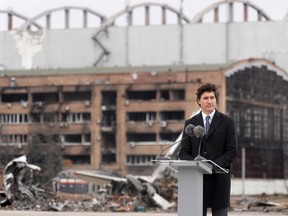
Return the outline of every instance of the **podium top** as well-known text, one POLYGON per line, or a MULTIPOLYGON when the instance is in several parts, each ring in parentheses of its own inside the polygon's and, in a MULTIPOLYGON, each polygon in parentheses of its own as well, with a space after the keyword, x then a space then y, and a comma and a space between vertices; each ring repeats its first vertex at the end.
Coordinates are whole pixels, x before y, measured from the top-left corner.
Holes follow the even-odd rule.
POLYGON ((201 161, 185 160, 158 160, 158 162, 169 165, 169 166, 174 167, 177 169, 181 167, 194 167, 198 168, 205 174, 212 174, 212 165, 206 162, 201 161))

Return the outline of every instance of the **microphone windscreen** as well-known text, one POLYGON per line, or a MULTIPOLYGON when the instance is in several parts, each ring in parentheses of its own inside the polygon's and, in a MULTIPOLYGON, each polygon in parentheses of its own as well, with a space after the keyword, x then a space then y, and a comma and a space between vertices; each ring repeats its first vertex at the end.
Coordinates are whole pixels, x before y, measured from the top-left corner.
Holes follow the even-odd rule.
POLYGON ((205 129, 201 126, 199 125, 195 127, 193 131, 194 134, 196 138, 202 138, 205 134, 205 129))
POLYGON ((188 124, 185 129, 185 131, 187 135, 192 137, 194 135, 194 131, 193 133, 195 126, 192 124, 188 124))

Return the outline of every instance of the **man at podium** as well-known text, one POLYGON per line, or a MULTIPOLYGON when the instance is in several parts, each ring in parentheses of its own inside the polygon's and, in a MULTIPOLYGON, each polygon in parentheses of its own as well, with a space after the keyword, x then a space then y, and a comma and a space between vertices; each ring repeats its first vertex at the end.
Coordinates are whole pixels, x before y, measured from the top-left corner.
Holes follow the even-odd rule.
POLYGON ((221 167, 228 171, 228 173, 218 172, 216 168, 211 175, 203 175, 203 216, 207 216, 207 209, 211 208, 213 216, 227 216, 230 205, 230 196, 231 178, 229 170, 231 165, 237 154, 237 142, 235 128, 233 119, 217 110, 216 105, 218 98, 218 92, 216 87, 213 83, 208 83, 198 87, 196 94, 196 99, 197 103, 201 109, 201 112, 190 119, 186 120, 181 141, 179 153, 179 159, 184 160, 210 160, 221 167), (188 125, 193 126, 194 132, 185 131, 188 125), (184 138, 188 136, 190 138, 184 138))

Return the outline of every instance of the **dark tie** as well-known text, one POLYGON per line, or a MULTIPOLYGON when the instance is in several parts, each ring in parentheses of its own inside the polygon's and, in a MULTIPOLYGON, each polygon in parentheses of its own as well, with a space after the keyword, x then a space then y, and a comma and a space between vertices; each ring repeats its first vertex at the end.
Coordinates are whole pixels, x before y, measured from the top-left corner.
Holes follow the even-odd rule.
POLYGON ((208 116, 210 115, 206 116, 205 122, 206 120, 205 125, 205 133, 208 134, 209 129, 210 125, 210 121, 208 120, 210 120, 210 116, 208 116))

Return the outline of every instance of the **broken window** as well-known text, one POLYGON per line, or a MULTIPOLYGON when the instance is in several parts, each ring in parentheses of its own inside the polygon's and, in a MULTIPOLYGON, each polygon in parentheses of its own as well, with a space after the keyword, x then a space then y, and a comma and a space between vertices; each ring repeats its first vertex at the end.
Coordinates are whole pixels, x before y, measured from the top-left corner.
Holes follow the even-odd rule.
POLYGON ((115 134, 113 133, 106 132, 102 132, 101 137, 102 137, 101 148, 102 159, 102 163, 106 164, 109 163, 116 163, 116 156, 117 150, 115 134))
POLYGON ((28 114, 17 114, 19 119, 18 123, 28 123, 28 114))
POLYGON ((32 93, 32 102, 38 102, 51 103, 55 103, 59 101, 58 92, 47 92, 43 93, 32 93))
POLYGON ((154 133, 127 133, 127 142, 156 142, 156 134, 154 133))
POLYGON ((31 122, 34 123, 40 123, 41 121, 41 113, 32 113, 30 114, 31 120, 31 122))
MULTIPOLYGON (((288 130, 283 125, 287 122, 287 118, 284 113, 287 112, 285 106, 288 102, 287 97, 288 88, 287 81, 280 76, 276 71, 272 71, 265 66, 254 66, 240 69, 231 74, 226 79, 227 113, 234 118, 238 141, 240 148, 245 146, 246 152, 246 173, 247 177, 274 178, 283 178, 284 173, 283 168, 283 152, 285 144, 283 140, 284 130, 288 130), (277 159, 278 163, 274 164, 277 159)), ((233 175, 238 177, 241 176, 241 156, 242 152, 240 150, 239 156, 234 165, 235 167, 233 175)))
POLYGON ((116 125, 116 116, 115 111, 103 111, 102 114, 102 126, 107 127, 112 127, 116 125))
POLYGON ((248 137, 247 138, 251 137, 251 130, 252 124, 251 119, 252 121, 251 113, 251 109, 247 109, 245 110, 244 111, 244 118, 245 120, 244 125, 245 123, 244 130, 244 137, 248 137))
POLYGON ((58 183, 59 192, 67 193, 78 194, 87 194, 89 191, 89 186, 86 182, 84 183, 80 181, 76 178, 67 178, 67 180, 65 183, 62 179, 62 181, 58 183))
POLYGON ((10 134, 8 135, 1 135, 0 138, 0 144, 3 145, 3 144, 8 145, 6 144, 10 145, 13 144, 11 145, 18 144, 27 144, 27 135, 25 134, 10 134))
POLYGON ((263 116, 262 110, 261 108, 257 108, 252 111, 254 111, 253 116, 254 119, 253 120, 255 124, 254 131, 254 137, 257 139, 261 138, 263 134, 262 122, 263 116))
POLYGON ((88 134, 67 134, 62 136, 63 140, 63 143, 66 144, 86 144, 91 143, 91 137, 90 133, 86 133, 88 134))
POLYGON ((167 89, 169 90, 160 90, 160 100, 168 100, 172 101, 185 100, 185 90, 183 89, 177 90, 171 89, 167 89))
POLYGON ((10 103, 17 102, 28 101, 28 94, 26 93, 8 93, 10 94, 3 93, 1 97, 2 98, 2 102, 5 103, 10 103))
POLYGON ((63 94, 64 102, 81 101, 91 101, 91 91, 85 91, 81 92, 77 91, 79 92, 63 92, 63 94))
POLYGON ((129 100, 145 100, 143 101, 152 100, 156 100, 156 90, 139 91, 134 91, 128 90, 126 93, 126 98, 129 100))
POLYGON ((240 134, 240 124, 241 114, 242 112, 238 109, 237 105, 235 105, 236 107, 232 109, 234 110, 232 114, 231 112, 231 117, 233 118, 235 125, 235 129, 237 134, 240 134))
POLYGON ((151 160, 155 160, 156 156, 157 155, 127 155, 126 158, 126 165, 129 166, 151 166, 152 164, 151 160))
POLYGON ((83 117, 81 113, 73 113, 73 115, 70 115, 72 122, 78 123, 82 123, 83 122, 83 118, 81 117, 83 117))
POLYGON ((90 155, 74 155, 76 156, 72 155, 63 155, 64 160, 71 161, 71 163, 75 165, 79 165, 90 164, 90 155))
POLYGON ((83 134, 83 140, 84 144, 91 144, 91 137, 90 133, 88 134, 83 134))
POLYGON ((103 164, 107 164, 116 163, 116 154, 114 152, 104 151, 106 152, 102 152, 102 162, 103 164))
POLYGON ((62 120, 63 122, 72 123, 81 123, 90 122, 91 120, 91 114, 89 113, 62 113, 62 120))
POLYGON ((64 136, 64 142, 66 143, 73 144, 78 143, 76 144, 81 144, 82 142, 82 138, 81 134, 67 134, 65 135, 64 136))
POLYGON ((28 115, 26 114, 0 114, 0 123, 3 124, 15 124, 28 123, 28 115))
POLYGON ((150 121, 152 122, 156 120, 156 112, 128 112, 127 115, 127 119, 128 121, 143 122, 150 122, 150 121))
POLYGON ((116 91, 102 91, 102 96, 101 100, 102 98, 101 105, 104 106, 115 106, 116 104, 116 95, 117 97, 116 91))
POLYGON ((184 120, 185 114, 185 112, 183 111, 163 111, 161 112, 160 113, 160 119, 163 121, 172 121, 176 120, 174 121, 184 120))
POLYGON ((43 113, 43 122, 48 122, 46 123, 54 122, 58 122, 57 117, 57 113, 43 113))
POLYGON ((62 122, 68 122, 66 123, 70 122, 70 120, 69 113, 67 112, 63 113, 61 115, 62 122))
POLYGON ((88 113, 84 112, 86 113, 82 113, 82 122, 86 122, 84 123, 89 122, 91 121, 91 114, 87 112, 88 113))
POLYGON ((287 94, 285 94, 288 89, 287 85, 287 81, 286 81, 274 71, 268 70, 266 66, 258 67, 254 66, 250 68, 245 68, 236 72, 228 78, 230 82, 227 82, 227 96, 235 98, 244 99, 252 99, 270 103, 275 104, 287 103, 287 94), (266 86, 272 86, 270 88, 266 86))
POLYGON ((115 91, 102 91, 101 106, 102 114, 101 125, 104 127, 114 127, 116 124, 116 113, 115 109, 116 105, 116 99, 117 95, 115 91))
POLYGON ((274 108, 274 118, 273 116, 274 122, 273 120, 274 128, 273 126, 274 130, 274 139, 278 141, 282 140, 281 139, 281 115, 282 117, 281 110, 278 108, 274 108))

